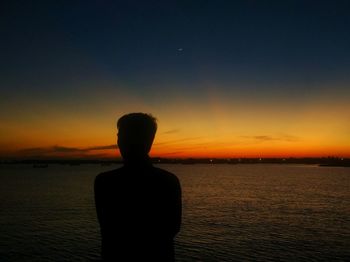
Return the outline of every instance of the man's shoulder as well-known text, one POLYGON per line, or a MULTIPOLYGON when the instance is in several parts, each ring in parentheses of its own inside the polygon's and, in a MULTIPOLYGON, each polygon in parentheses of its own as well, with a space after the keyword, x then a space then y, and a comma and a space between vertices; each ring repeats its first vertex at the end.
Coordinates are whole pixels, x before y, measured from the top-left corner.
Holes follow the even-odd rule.
POLYGON ((160 173, 162 173, 166 175, 175 176, 174 174, 164 169, 158 167, 152 166, 152 168, 155 172, 160 173))
POLYGON ((119 175, 123 173, 123 167, 121 167, 119 168, 103 172, 98 174, 95 179, 95 182, 98 182, 107 181, 114 178, 119 175))
POLYGON ((173 180, 178 181, 178 177, 174 174, 166 170, 156 167, 153 166, 153 168, 154 172, 169 179, 169 180, 173 180))
POLYGON ((136 177, 141 178, 151 178, 151 177, 155 178, 159 181, 174 183, 179 183, 179 180, 176 175, 166 170, 157 167, 151 166, 145 169, 131 169, 124 166, 119 168, 101 173, 96 176, 95 180, 95 184, 103 184, 103 185, 111 183, 112 184, 116 182, 120 182, 124 181, 127 182, 131 179, 136 177))

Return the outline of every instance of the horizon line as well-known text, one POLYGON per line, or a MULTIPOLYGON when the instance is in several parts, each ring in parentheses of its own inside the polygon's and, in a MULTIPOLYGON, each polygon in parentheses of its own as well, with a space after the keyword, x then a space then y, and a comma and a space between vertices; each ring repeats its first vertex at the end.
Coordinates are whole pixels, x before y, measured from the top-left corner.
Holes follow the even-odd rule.
MULTIPOLYGON (((252 160, 271 160, 276 159, 285 160, 290 159, 288 160, 295 159, 333 159, 346 160, 350 160, 350 157, 330 155, 328 156, 289 156, 285 157, 275 156, 271 156, 263 157, 265 156, 258 157, 254 156, 254 157, 250 156, 234 157, 212 157, 208 156, 204 157, 191 157, 193 156, 185 157, 173 157, 151 156, 150 159, 155 160, 161 159, 166 160, 211 160, 209 159, 216 160, 237 160, 241 159, 252 160)), ((41 157, 6 157, 4 158, 0 157, 0 161, 124 161, 121 157, 65 157, 54 157, 52 158, 43 156, 41 157)))

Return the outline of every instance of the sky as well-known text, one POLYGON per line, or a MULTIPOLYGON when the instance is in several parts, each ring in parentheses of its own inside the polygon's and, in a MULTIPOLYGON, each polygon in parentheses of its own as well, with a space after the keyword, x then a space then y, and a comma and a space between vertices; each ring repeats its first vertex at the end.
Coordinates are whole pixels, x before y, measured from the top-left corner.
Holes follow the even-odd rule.
POLYGON ((0 93, 0 158, 119 158, 116 142, 116 120, 125 113, 135 112, 150 113, 158 119, 158 131, 150 156, 159 157, 316 157, 330 156, 350 157, 350 1, 256 1, 250 0, 238 1, 21 1, 1 1, 0 12, 0 93))

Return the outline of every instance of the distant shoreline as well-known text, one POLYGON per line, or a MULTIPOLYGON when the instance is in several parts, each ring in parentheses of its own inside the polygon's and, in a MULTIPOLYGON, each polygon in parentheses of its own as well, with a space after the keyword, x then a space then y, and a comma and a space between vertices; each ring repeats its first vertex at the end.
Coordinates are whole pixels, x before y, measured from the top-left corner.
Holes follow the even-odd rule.
MULTIPOLYGON (((325 157, 323 158, 181 158, 177 159, 169 158, 156 158, 151 159, 154 164, 182 164, 186 165, 201 164, 303 164, 318 165, 324 167, 350 167, 350 158, 325 157)), ((104 166, 104 165, 121 164, 123 163, 121 159, 114 160, 110 159, 8 159, 4 160, 0 160, 0 164, 30 164, 34 167, 46 167, 50 164, 58 164, 75 166, 85 164, 98 164, 104 166)))

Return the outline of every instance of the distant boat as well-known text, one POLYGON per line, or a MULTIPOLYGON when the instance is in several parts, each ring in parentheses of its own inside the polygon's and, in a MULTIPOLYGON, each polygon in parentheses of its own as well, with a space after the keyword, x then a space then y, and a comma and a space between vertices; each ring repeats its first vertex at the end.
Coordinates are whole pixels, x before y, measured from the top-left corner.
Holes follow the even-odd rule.
POLYGON ((47 168, 48 166, 48 164, 35 164, 34 163, 33 168, 47 168))

